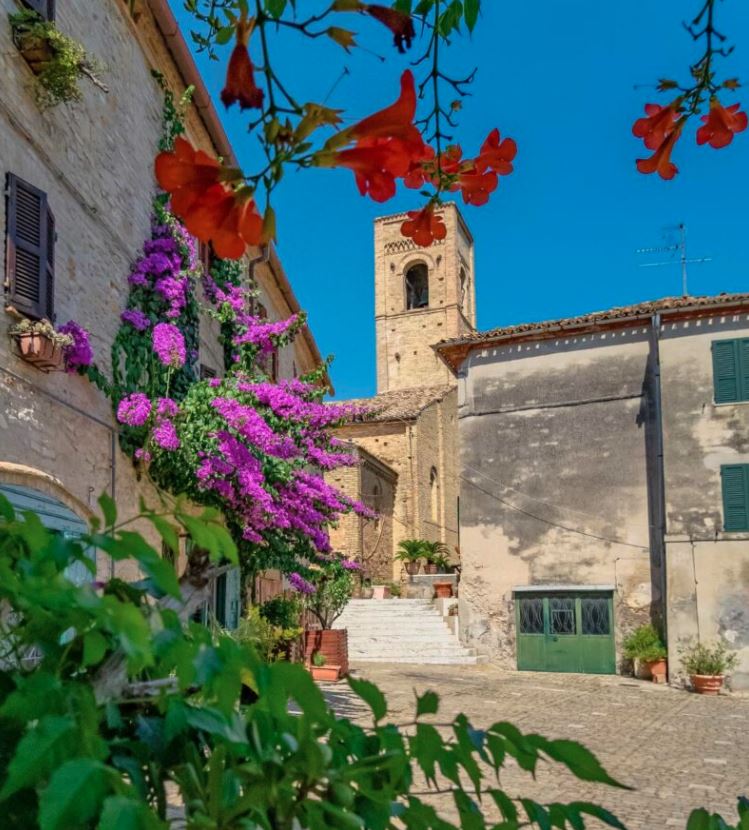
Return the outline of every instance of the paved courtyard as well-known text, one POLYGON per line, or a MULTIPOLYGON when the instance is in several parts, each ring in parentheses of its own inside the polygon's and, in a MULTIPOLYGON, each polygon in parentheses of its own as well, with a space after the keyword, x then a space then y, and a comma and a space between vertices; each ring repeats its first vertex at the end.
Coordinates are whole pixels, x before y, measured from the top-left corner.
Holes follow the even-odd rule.
MULTIPOLYGON (((528 796, 544 801, 592 800, 611 810, 632 830, 660 830, 673 827, 684 830, 690 810, 701 805, 735 821, 737 795, 749 794, 749 698, 733 696, 710 698, 626 678, 516 672, 505 672, 488 665, 466 666, 358 664, 353 672, 378 684, 387 695, 392 721, 405 722, 413 717, 414 690, 435 689, 441 696, 440 722, 463 710, 477 726, 486 726, 498 720, 510 720, 524 732, 538 732, 547 737, 576 739, 594 751, 612 776, 635 790, 625 791, 579 782, 557 765, 544 765, 535 780, 514 766, 502 774, 502 783, 508 794, 528 796)), ((338 712, 357 719, 367 714, 343 683, 325 689, 338 712)))

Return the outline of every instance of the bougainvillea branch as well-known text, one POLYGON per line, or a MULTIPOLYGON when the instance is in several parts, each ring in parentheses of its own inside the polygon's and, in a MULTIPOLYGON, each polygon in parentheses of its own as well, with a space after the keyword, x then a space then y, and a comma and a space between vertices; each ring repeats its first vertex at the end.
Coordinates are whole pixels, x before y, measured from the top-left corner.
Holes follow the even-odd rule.
POLYGON ((676 97, 666 106, 650 103, 645 106, 645 117, 638 119, 633 126, 633 134, 643 140, 646 148, 654 151, 651 157, 637 160, 637 170, 645 174, 656 173, 667 181, 676 175, 678 168, 671 160, 671 154, 689 119, 699 115, 703 124, 696 132, 697 145, 708 144, 715 149, 721 149, 731 143, 735 134, 745 130, 748 124, 747 113, 741 112, 739 103, 724 107, 717 97, 721 91, 729 93, 739 88, 740 84, 736 77, 721 81, 717 79, 714 65, 716 57, 727 57, 733 52, 734 46, 726 46, 726 36, 716 28, 715 19, 716 0, 705 0, 692 22, 685 23, 684 27, 694 41, 704 43, 704 52, 690 67, 691 82, 685 86, 672 79, 661 79, 656 88, 661 92, 677 93, 676 97), (702 114, 707 104, 707 114, 702 114))

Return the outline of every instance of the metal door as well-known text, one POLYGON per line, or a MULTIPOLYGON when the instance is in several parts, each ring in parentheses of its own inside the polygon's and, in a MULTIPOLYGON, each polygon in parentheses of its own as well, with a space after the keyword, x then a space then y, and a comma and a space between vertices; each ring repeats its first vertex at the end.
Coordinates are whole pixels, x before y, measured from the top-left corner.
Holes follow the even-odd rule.
POLYGON ((574 592, 535 593, 525 592, 516 594, 517 663, 520 670, 609 674, 615 673, 615 655, 612 592, 574 592))

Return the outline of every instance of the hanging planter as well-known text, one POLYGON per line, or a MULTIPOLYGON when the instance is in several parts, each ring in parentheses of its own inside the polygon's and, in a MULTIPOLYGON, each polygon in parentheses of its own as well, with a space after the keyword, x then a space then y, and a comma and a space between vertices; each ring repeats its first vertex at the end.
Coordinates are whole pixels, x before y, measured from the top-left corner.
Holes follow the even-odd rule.
POLYGON ((26 362, 47 373, 61 370, 63 366, 65 348, 72 344, 73 338, 69 335, 57 332, 49 322, 45 321, 33 322, 26 319, 10 328, 9 334, 16 343, 19 356, 26 362))
POLYGON ((54 59, 55 55, 54 51, 49 41, 42 37, 26 32, 14 30, 14 42, 23 57, 35 75, 40 75, 44 69, 44 67, 54 59))

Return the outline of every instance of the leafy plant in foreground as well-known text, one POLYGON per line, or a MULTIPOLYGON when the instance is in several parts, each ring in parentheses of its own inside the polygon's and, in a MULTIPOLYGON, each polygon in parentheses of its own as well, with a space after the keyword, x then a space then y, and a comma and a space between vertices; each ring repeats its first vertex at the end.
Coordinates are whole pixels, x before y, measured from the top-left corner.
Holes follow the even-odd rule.
POLYGON ((142 516, 172 548, 184 533, 209 555, 210 564, 189 561, 182 575, 126 523, 119 524, 113 503, 101 499, 106 521, 78 540, 47 531, 34 513, 15 514, 9 503, 0 497, 0 643, 0 800, 5 826, 46 830, 131 828, 145 830, 170 827, 168 805, 183 814, 178 823, 192 830, 407 828, 414 830, 531 826, 584 828, 590 816, 614 828, 624 825, 599 806, 582 802, 546 805, 503 792, 496 776, 510 758, 531 775, 543 759, 558 762, 583 780, 618 786, 589 751, 575 742, 525 735, 507 721, 478 730, 461 714, 446 725, 429 721, 438 711, 438 695, 429 691, 416 699, 414 719, 407 724, 388 723, 384 694, 367 680, 349 679, 351 689, 372 712, 367 725, 336 716, 304 667, 284 662, 264 663, 249 646, 189 620, 226 560, 236 560, 236 547, 212 510, 197 517, 184 511, 180 501, 170 510, 144 511, 142 516), (92 547, 140 566, 144 579, 131 585, 115 579, 97 583, 88 552, 92 547), (436 788, 451 793, 459 824, 441 817, 428 800, 436 788), (77 562, 91 570, 92 582, 77 585, 65 574, 77 562), (240 706, 241 689, 250 687, 253 704, 240 706), (485 817, 490 808, 504 818, 500 826, 485 817))

